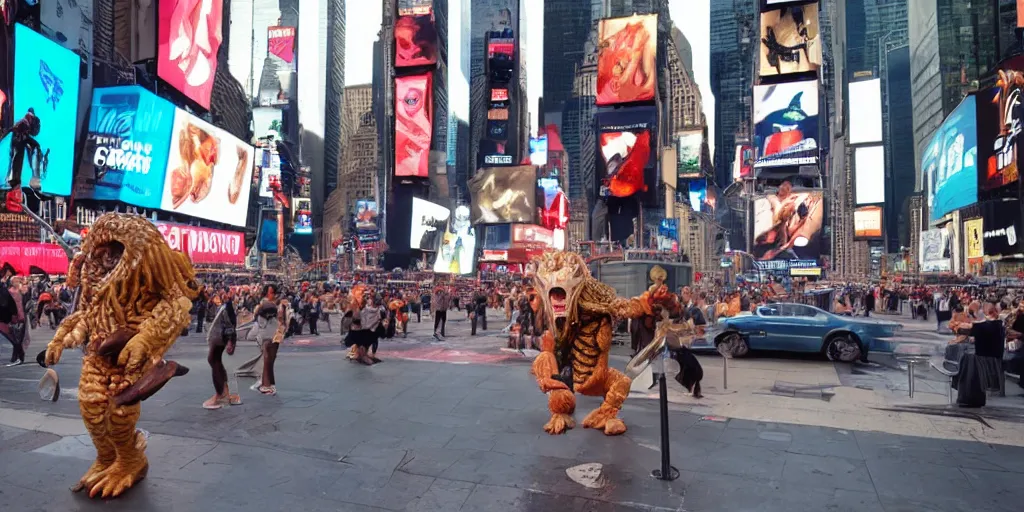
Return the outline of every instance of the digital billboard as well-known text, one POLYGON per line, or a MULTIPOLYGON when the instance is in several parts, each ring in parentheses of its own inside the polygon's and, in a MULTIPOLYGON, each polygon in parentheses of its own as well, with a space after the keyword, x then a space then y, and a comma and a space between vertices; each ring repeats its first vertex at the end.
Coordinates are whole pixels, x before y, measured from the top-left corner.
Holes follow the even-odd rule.
POLYGON ((161 205, 162 210, 239 226, 245 226, 251 188, 254 153, 254 148, 224 131, 180 109, 175 111, 161 205))
POLYGON ((855 187, 855 201, 857 205, 885 203, 885 169, 884 146, 857 147, 854 151, 855 187))
POLYGON ((164 0, 159 3, 157 73, 159 77, 204 108, 209 110, 217 62, 218 51, 222 40, 222 0, 164 0))
POLYGON ((547 164, 548 145, 548 141, 547 137, 543 135, 539 137, 531 137, 529 142, 530 154, 530 161, 532 165, 543 166, 547 164))
POLYGON ((655 184, 657 158, 652 158, 657 142, 656 130, 657 122, 657 111, 653 108, 644 107, 596 113, 598 153, 596 177, 601 197, 628 197, 648 191, 648 186, 655 184))
POLYGON ((74 169, 74 151, 78 114, 80 58, 74 53, 24 25, 15 24, 15 37, 13 100, 13 125, 0 142, 0 188, 13 189, 28 187, 45 194, 59 196, 70 196, 74 169))
POLYGON ((984 257, 984 222, 982 218, 977 218, 964 221, 965 245, 966 258, 969 260, 977 260, 984 257))
POLYGON ((706 179, 702 178, 690 180, 688 184, 689 190, 689 201, 692 211, 699 212, 704 209, 704 205, 707 200, 707 196, 708 188, 706 179))
POLYGON ((761 36, 759 74, 763 77, 802 73, 816 72, 822 64, 822 42, 819 29, 819 15, 817 2, 808 4, 788 6, 773 10, 765 11, 760 14, 761 36))
POLYGON ((93 93, 89 126, 82 159, 79 165, 75 187, 75 196, 83 199, 114 200, 145 208, 158 209, 161 205, 166 167, 168 160, 172 127, 174 123, 176 109, 174 105, 139 86, 130 85, 95 89, 93 93))
POLYGON ((491 90, 491 102, 505 102, 509 101, 509 92, 508 88, 495 88, 491 90))
POLYGON ((397 5, 398 14, 401 16, 427 14, 431 12, 432 8, 432 0, 398 0, 397 5))
POLYGON ((881 79, 872 79, 849 83, 849 104, 851 105, 849 117, 849 134, 850 144, 875 143, 882 143, 881 79))
POLYGON ((269 53, 279 58, 283 61, 294 66, 295 60, 295 42, 296 28, 284 26, 271 26, 267 28, 268 32, 267 44, 269 53))
POLYGON ((598 28, 598 48, 596 104, 602 106, 655 100, 657 84, 656 56, 657 48, 657 14, 652 14, 600 20, 598 28))
POLYGON ((295 198, 292 203, 293 225, 293 233, 301 235, 310 235, 313 233, 311 203, 311 199, 307 198, 295 198))
POLYGON ((1023 241, 1021 201, 1015 199, 1010 200, 998 200, 981 203, 982 219, 984 228, 983 235, 983 252, 985 256, 998 257, 1009 257, 1019 255, 1024 252, 1023 241))
POLYGON ((1000 71, 996 86, 978 92, 976 103, 977 111, 978 156, 981 167, 978 172, 979 183, 978 194, 980 199, 993 199, 1006 196, 1016 196, 1018 192, 1016 185, 1020 177, 1017 161, 1017 150, 1018 140, 1022 126, 1022 107, 1021 102, 1022 84, 1017 83, 1016 77, 1020 77, 1024 83, 1024 74, 1016 71, 1000 71))
POLYGON ((744 179, 753 177, 754 154, 754 150, 751 146, 745 145, 736 145, 735 158, 733 166, 733 181, 740 181, 744 179))
POLYGON ((379 232, 379 228, 377 223, 378 217, 378 207, 376 201, 372 200, 356 200, 355 222, 356 232, 359 234, 375 234, 379 232))
POLYGON ((453 213, 448 229, 445 231, 441 246, 434 264, 434 271, 438 273, 455 274, 470 274, 474 272, 476 243, 475 232, 470 221, 470 208, 464 205, 459 205, 453 213))
POLYGON ((262 210, 261 215, 260 224, 259 228, 258 249, 263 252, 272 253, 278 253, 280 248, 279 239, 279 224, 276 211, 272 210, 262 210))
POLYGON ((245 238, 244 233, 156 221, 155 225, 172 250, 183 252, 188 255, 194 264, 224 264, 242 266, 245 262, 245 238))
POLYGON ((416 197, 412 197, 412 212, 410 238, 410 248, 422 251, 437 251, 443 239, 443 235, 448 227, 451 212, 449 208, 416 197))
POLYGON ((472 199, 471 218, 472 224, 521 223, 534 223, 537 207, 537 169, 530 164, 510 167, 487 167, 480 169, 469 182, 469 186, 472 199))
POLYGON ((677 178, 681 180, 695 178, 702 176, 701 157, 702 152, 703 132, 699 130, 685 131, 676 137, 677 160, 677 178))
POLYGON ((922 272, 949 272, 951 267, 951 252, 949 232, 946 228, 938 228, 936 229, 931 229, 921 232, 920 239, 919 265, 922 272))
POLYGON ((817 81, 801 81, 772 85, 763 85, 754 87, 754 142, 759 154, 754 167, 761 168, 783 166, 814 165, 818 160, 819 110, 819 90, 817 81))
POLYGON ((754 234, 753 255, 760 260, 817 259, 821 252, 821 231, 824 215, 823 193, 819 190, 794 192, 788 182, 784 182, 776 194, 758 198, 754 201, 754 234))
POLYGON ((255 153, 256 154, 255 163, 257 169, 260 174, 259 197, 269 199, 274 197, 274 187, 280 187, 281 172, 280 165, 280 158, 278 154, 266 149, 256 148, 255 153))
POLYGON ((428 178, 429 154, 432 137, 432 75, 428 73, 410 76, 396 77, 395 82, 396 86, 395 167, 395 176, 428 178))
POLYGON ((854 212, 855 239, 880 239, 883 235, 883 212, 881 207, 875 206, 858 207, 854 212))
POLYGON ((438 37, 432 14, 424 14, 412 16, 399 16, 394 26, 395 42, 395 67, 398 68, 431 65, 437 62, 438 37))
POLYGON ((978 157, 976 115, 976 96, 968 95, 940 126, 922 155, 922 171, 926 186, 930 219, 935 222, 950 212, 977 202, 977 161, 978 157))
POLYGON ((527 224, 515 224, 512 228, 512 242, 519 247, 534 247, 549 248, 554 246, 554 230, 537 225, 527 224))

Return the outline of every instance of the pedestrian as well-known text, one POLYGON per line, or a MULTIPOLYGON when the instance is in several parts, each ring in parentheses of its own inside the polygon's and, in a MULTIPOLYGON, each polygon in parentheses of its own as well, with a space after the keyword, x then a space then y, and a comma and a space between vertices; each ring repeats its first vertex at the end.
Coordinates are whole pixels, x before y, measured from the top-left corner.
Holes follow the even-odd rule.
POLYGON ((7 337, 13 348, 12 355, 8 366, 17 366, 24 363, 25 353, 29 343, 29 332, 27 318, 25 312, 27 310, 25 302, 30 292, 27 285, 23 283, 20 278, 11 278, 8 293, 15 308, 14 313, 10 318, 0 318, 0 322, 6 323, 8 327, 7 337))
POLYGON ((475 336, 478 324, 481 326, 481 330, 487 330, 486 321, 487 297, 482 290, 478 290, 473 296, 471 301, 467 305, 467 311, 468 315, 471 320, 471 335, 475 336))
POLYGON ((354 355, 351 359, 365 365, 370 366, 378 362, 370 353, 371 348, 375 354, 380 334, 379 330, 382 326, 382 310, 375 303, 374 299, 371 295, 366 298, 364 307, 360 310, 354 312, 352 325, 346 338, 345 345, 354 349, 354 355))
MULTIPOLYGON (((13 326, 19 319, 19 309, 15 298, 8 289, 7 282, 10 276, 8 273, 9 264, 5 264, 3 269, 0 273, 3 276, 0 279, 0 338, 11 344, 14 350, 14 354, 11 359, 12 364, 19 359, 16 357, 21 353, 21 361, 24 358, 20 343, 16 341, 13 330, 13 326)), ((13 268, 11 268, 9 273, 13 274, 13 268)))
POLYGON ((307 316, 309 325, 310 333, 315 336, 319 336, 317 323, 322 311, 322 305, 319 299, 316 295, 312 295, 307 302, 307 316))
POLYGON ((199 293, 194 302, 194 307, 196 314, 196 333, 198 334, 203 332, 203 326, 207 313, 208 304, 207 303, 208 299, 206 286, 204 284, 201 288, 199 293))
POLYGON ((216 308, 213 320, 209 326, 209 332, 207 338, 209 347, 208 356, 208 362, 211 367, 215 394, 201 405, 205 409, 219 409, 224 405, 238 405, 242 403, 238 393, 232 394, 228 385, 226 369, 222 360, 223 352, 233 356, 237 341, 237 318, 230 290, 224 290, 223 295, 214 297, 213 302, 216 308))
POLYGON ((263 345, 263 369, 261 383, 257 390, 264 395, 276 395, 277 391, 274 370, 278 351, 281 343, 286 336, 288 326, 293 317, 287 300, 280 299, 277 294, 277 285, 271 284, 266 287, 263 301, 259 307, 258 318, 264 319, 265 325, 260 326, 265 341, 263 345))
POLYGON ((434 338, 440 340, 445 337, 445 329, 447 313, 450 306, 448 291, 442 286, 436 287, 433 295, 430 300, 431 311, 434 318, 434 338))

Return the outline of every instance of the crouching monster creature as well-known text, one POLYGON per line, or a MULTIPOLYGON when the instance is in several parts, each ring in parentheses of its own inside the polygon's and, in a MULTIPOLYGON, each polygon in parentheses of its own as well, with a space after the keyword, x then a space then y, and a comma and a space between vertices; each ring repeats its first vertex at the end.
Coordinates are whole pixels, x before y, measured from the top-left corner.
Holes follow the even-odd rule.
POLYGON ((66 318, 47 347, 45 361, 48 366, 57 364, 64 349, 85 345, 78 396, 82 417, 97 451, 97 458, 72 491, 87 489, 90 497, 116 497, 146 476, 149 464, 145 456, 146 438, 135 426, 140 414, 140 402, 155 393, 174 376, 186 373, 187 369, 172 361, 164 361, 163 356, 190 321, 189 311, 198 291, 193 268, 186 255, 171 250, 155 226, 142 216, 108 213, 98 219, 83 241, 82 250, 73 260, 69 269, 69 285, 81 285, 78 309, 66 318))
POLYGON ((652 306, 659 303, 673 304, 674 298, 663 285, 652 294, 646 291, 640 298, 619 299, 612 288, 593 278, 583 258, 576 253, 553 251, 544 254, 537 262, 535 277, 536 288, 540 291, 550 323, 541 340, 541 352, 533 362, 532 371, 542 392, 547 393, 552 417, 543 429, 554 436, 574 427, 575 393, 590 396, 603 396, 604 402, 583 420, 583 427, 601 429, 607 435, 618 435, 626 432, 626 425, 617 415, 630 389, 631 379, 619 371, 608 366, 614 320, 640 317, 652 314, 652 306))

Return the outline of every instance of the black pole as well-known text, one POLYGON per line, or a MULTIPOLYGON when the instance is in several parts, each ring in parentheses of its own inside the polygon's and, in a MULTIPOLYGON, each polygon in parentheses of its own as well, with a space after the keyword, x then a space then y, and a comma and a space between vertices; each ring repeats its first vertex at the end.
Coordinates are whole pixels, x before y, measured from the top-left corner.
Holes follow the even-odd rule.
POLYGON ((677 479, 679 475, 678 470, 670 465, 670 455, 668 413, 667 384, 664 372, 658 374, 660 415, 661 439, 661 468, 655 470, 651 473, 653 477, 661 480, 670 481, 677 479))

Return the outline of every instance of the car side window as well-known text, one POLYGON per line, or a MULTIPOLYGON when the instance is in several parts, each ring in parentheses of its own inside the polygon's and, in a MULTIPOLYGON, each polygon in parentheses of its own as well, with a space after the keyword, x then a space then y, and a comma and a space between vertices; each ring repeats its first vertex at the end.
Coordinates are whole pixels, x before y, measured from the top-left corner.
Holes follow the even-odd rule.
POLYGON ((773 306, 763 306, 758 308, 758 312, 760 316, 781 316, 778 306, 771 305, 773 306))
POLYGON ((818 311, 811 307, 804 305, 793 305, 794 311, 793 315, 799 317, 812 318, 818 316, 818 311))

